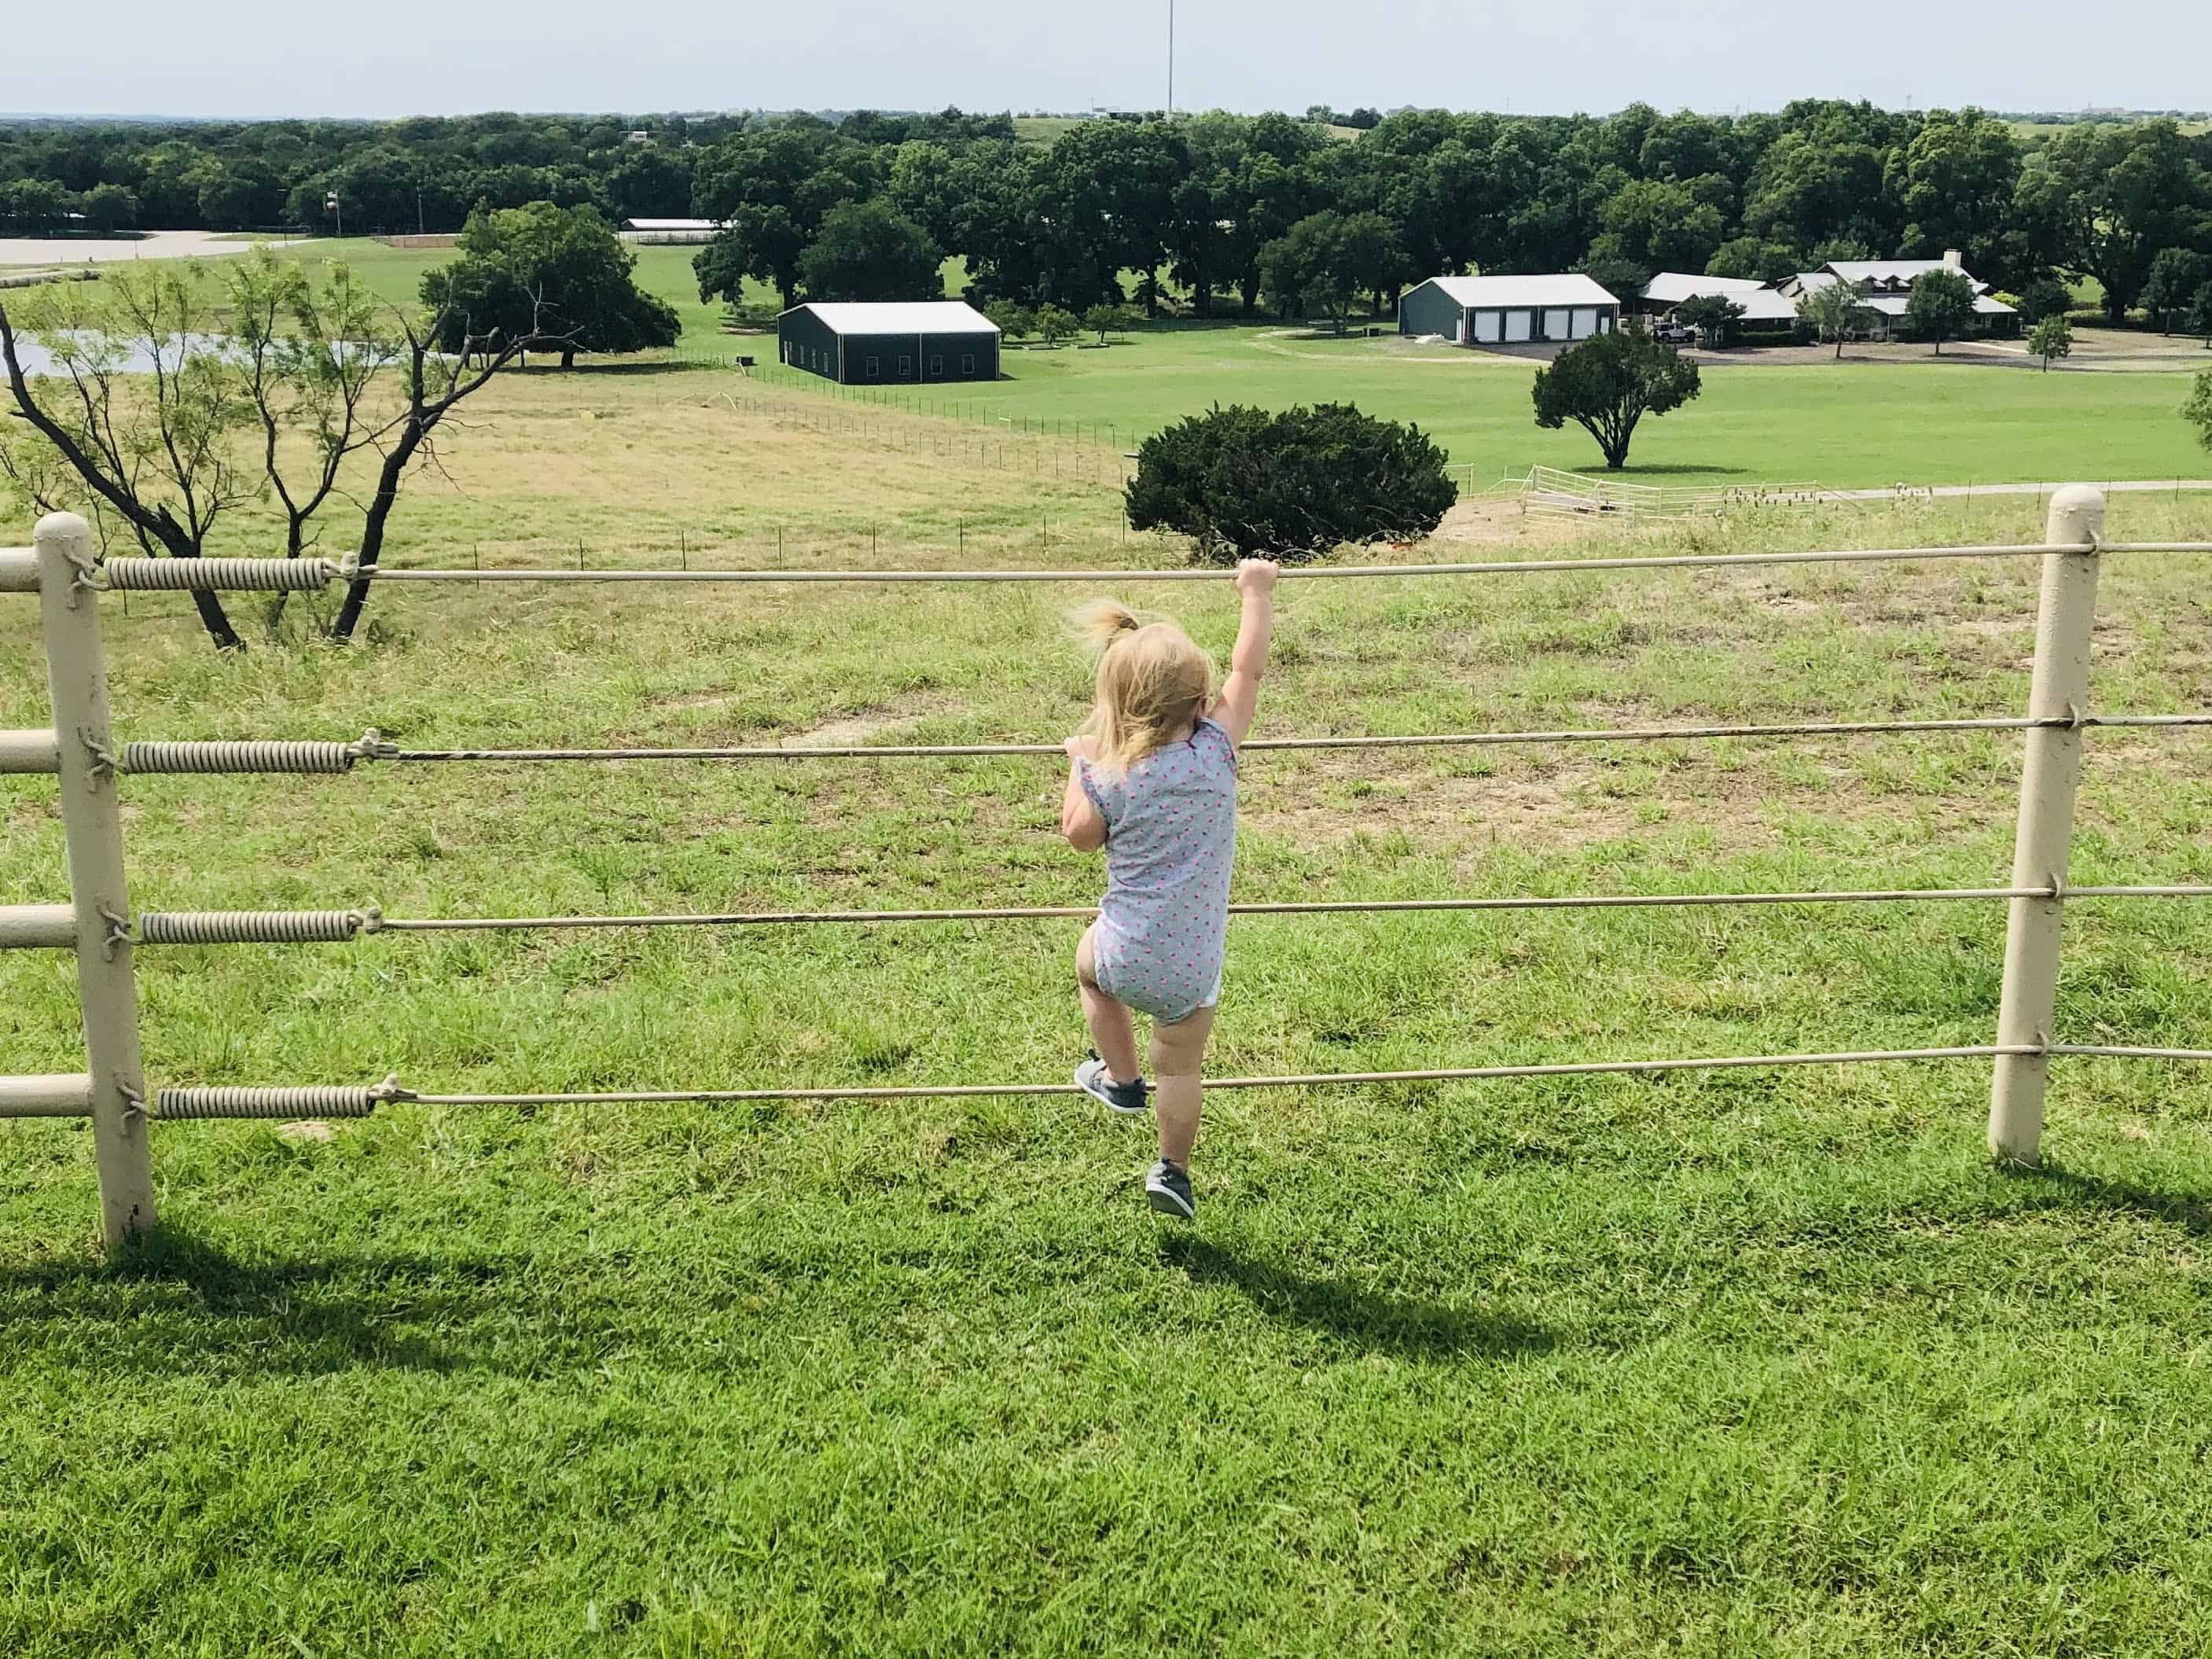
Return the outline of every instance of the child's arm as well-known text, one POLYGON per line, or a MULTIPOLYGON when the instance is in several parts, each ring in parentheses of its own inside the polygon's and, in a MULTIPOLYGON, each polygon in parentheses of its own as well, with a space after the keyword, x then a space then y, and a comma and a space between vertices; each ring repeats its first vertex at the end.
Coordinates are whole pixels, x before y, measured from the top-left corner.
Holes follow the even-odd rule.
POLYGON ((1108 838, 1108 823, 1083 787, 1080 777, 1081 763, 1091 754, 1091 739, 1082 737, 1072 737, 1064 744, 1070 762, 1064 789, 1060 823, 1061 834, 1077 852, 1095 852, 1104 846, 1108 838))
POLYGON ((1226 731, 1233 744, 1242 745, 1255 718, 1259 690, 1269 650, 1272 629, 1272 592, 1280 568, 1272 561, 1249 559, 1242 561, 1235 583, 1243 602, 1240 628, 1231 657, 1231 672, 1211 716, 1226 731))

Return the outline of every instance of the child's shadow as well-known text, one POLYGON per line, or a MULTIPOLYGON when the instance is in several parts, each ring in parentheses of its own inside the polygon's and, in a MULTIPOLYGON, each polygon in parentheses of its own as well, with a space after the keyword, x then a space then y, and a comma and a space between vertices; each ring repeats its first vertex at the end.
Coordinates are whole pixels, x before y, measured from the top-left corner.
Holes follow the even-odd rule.
POLYGON ((1279 1266, 1247 1258, 1208 1238, 1184 1234, 1162 1241, 1163 1262, 1182 1270, 1194 1283, 1227 1285, 1245 1295, 1261 1313, 1333 1334, 1355 1346, 1417 1356, 1470 1355, 1503 1358, 1549 1352, 1560 1345, 1559 1334, 1549 1328, 1509 1314, 1464 1310, 1417 1297, 1376 1293, 1344 1280, 1308 1278, 1279 1266))

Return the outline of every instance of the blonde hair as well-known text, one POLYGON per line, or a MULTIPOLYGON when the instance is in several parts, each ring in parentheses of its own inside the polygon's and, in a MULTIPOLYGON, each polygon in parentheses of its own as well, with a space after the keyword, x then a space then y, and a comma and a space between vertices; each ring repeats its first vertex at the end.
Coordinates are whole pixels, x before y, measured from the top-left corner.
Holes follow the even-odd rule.
POLYGON ((1131 767, 1180 737, 1206 712, 1212 692, 1213 664, 1178 625, 1166 620, 1146 623, 1116 601, 1101 600, 1080 609, 1072 619, 1080 638, 1098 652, 1093 707, 1081 731, 1096 741, 1093 763, 1111 775, 1125 775, 1131 767))

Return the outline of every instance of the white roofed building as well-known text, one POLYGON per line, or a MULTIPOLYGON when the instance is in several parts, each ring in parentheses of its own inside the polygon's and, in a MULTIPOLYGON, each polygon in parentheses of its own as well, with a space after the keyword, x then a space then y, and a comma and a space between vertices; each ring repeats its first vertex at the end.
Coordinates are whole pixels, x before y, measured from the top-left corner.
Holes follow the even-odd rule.
POLYGON ((703 219, 679 218, 627 218, 622 221, 617 231, 623 240, 643 245, 702 245, 712 240, 724 228, 722 222, 703 219))
POLYGON ((1584 274, 1559 273, 1547 275, 1434 276, 1405 293, 1399 301, 1400 333, 1408 336, 1437 336, 1465 346, 1577 341, 1617 327, 1620 313, 1620 300, 1584 274))
POLYGON ((962 301, 888 302, 809 302, 783 312, 778 320, 780 362, 844 384, 910 384, 995 380, 1000 373, 1000 331, 997 325, 962 301))

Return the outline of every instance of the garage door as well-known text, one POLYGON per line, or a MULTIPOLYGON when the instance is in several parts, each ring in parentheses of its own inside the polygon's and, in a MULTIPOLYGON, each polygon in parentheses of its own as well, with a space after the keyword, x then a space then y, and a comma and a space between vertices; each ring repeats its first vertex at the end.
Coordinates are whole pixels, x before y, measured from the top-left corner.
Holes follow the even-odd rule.
POLYGON ((1598 311, 1594 307, 1575 309, 1572 314, 1571 337, 1577 340, 1588 337, 1597 331, 1598 311))
POLYGON ((1474 329, 1474 338, 1480 343, 1496 343, 1500 342, 1502 313, 1493 311, 1471 313, 1474 329))
POLYGON ((1504 340, 1509 343, 1528 342, 1531 337, 1533 313, 1526 311, 1512 311, 1503 313, 1504 321, 1504 340))
POLYGON ((1544 313, 1544 337, 1552 340, 1564 340, 1569 337, 1571 312, 1566 309, 1547 309, 1544 313))

